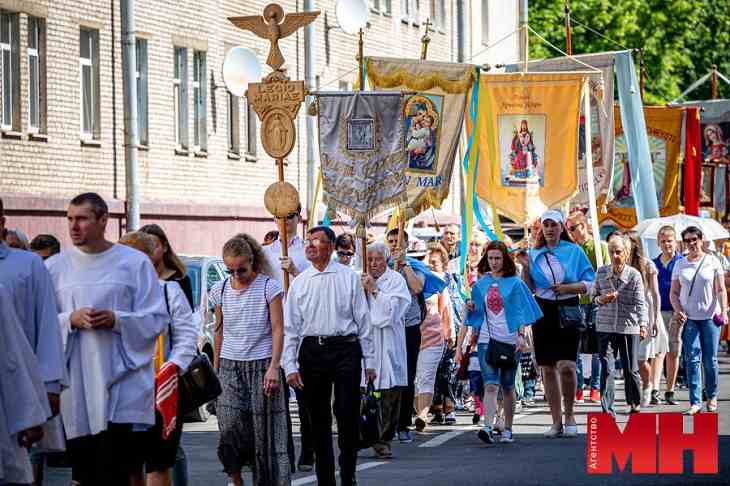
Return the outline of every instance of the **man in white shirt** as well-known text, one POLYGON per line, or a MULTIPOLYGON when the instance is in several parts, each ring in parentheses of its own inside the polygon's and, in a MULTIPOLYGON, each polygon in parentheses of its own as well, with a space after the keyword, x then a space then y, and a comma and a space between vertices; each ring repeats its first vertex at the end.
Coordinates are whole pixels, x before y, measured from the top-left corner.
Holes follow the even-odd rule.
MULTIPOLYGON (((59 414, 59 399, 62 385, 65 385, 65 363, 58 321, 56 297, 50 275, 42 260, 32 252, 10 248, 0 239, 0 283, 4 285, 9 292, 17 315, 30 345, 39 362, 41 375, 46 388, 51 409, 54 415, 59 414)), ((5 221, 3 203, 0 198, 0 234, 4 231, 5 221)))
POLYGON ((146 255, 134 249, 107 241, 104 236, 108 215, 107 204, 96 193, 85 193, 74 198, 69 206, 67 215, 70 237, 74 246, 50 258, 47 263, 55 286, 70 385, 61 395, 61 412, 68 440, 67 446, 74 479, 83 486, 144 484, 139 442, 143 431, 155 423, 153 358, 156 340, 168 321, 162 293, 155 270, 146 255))
POLYGON ((367 252, 369 274, 362 274, 362 283, 368 297, 371 313, 372 336, 375 352, 375 368, 378 376, 373 385, 380 394, 378 404, 382 421, 381 435, 378 442, 373 447, 377 457, 387 459, 392 457, 391 444, 397 428, 401 404, 401 391, 408 383, 405 324, 405 315, 411 303, 411 293, 404 277, 388 268, 389 251, 383 243, 368 245, 367 252))
POLYGON ((357 460, 360 406, 360 382, 364 358, 367 379, 374 380, 377 376, 374 367, 374 355, 368 305, 360 279, 354 271, 331 259, 335 243, 335 234, 329 227, 316 227, 309 231, 305 244, 307 259, 313 264, 292 282, 285 306, 283 365, 290 386, 303 390, 305 404, 310 416, 316 461, 318 486, 335 486, 335 468, 331 429, 332 415, 331 397, 334 385, 334 413, 337 420, 340 474, 343 486, 356 486, 355 469, 357 460))

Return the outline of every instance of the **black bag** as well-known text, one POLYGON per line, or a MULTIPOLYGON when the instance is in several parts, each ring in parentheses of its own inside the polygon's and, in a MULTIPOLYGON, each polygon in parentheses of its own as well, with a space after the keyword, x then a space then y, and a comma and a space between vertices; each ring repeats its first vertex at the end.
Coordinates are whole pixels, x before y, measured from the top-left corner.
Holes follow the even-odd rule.
MULTIPOLYGON (((585 331, 586 327, 585 317, 581 306, 577 305, 561 304, 556 295, 555 303, 558 307, 559 319, 559 324, 562 329, 575 329, 580 332, 585 331)), ((548 253, 547 252, 543 254, 552 276, 554 284, 557 284, 557 280, 554 273, 548 257, 548 253)))
POLYGON ((360 450, 369 448, 376 444, 380 439, 382 426, 378 402, 376 397, 373 383, 369 379, 366 390, 361 396, 360 418, 359 425, 359 437, 358 446, 360 450))
MULTIPOLYGON (((218 397, 222 392, 221 383, 206 354, 196 350, 196 355, 185 372, 178 377, 178 414, 182 416, 195 410, 218 397)), ((166 283, 163 287, 166 306, 168 314, 171 317, 166 283)), ((172 324, 168 323, 169 345, 172 349, 172 324)))

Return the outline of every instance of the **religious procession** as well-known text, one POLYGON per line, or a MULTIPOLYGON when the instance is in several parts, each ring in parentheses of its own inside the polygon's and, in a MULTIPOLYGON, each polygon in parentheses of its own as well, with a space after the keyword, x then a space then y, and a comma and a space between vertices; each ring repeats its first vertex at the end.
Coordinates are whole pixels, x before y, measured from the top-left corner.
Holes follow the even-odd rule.
MULTIPOLYGON (((125 0, 103 7, 72 0, 0 2, 0 485, 103 486, 253 485, 508 484, 727 484, 730 471, 730 382, 730 216, 730 78, 730 62, 714 54, 684 53, 681 77, 670 66, 677 41, 705 45, 693 26, 709 16, 705 0, 685 1, 687 35, 664 29, 661 2, 603 2, 430 0, 283 0, 279 3, 125 0), (653 26, 633 35, 615 25, 653 26)), ((712 38, 730 49, 727 25, 712 38)))

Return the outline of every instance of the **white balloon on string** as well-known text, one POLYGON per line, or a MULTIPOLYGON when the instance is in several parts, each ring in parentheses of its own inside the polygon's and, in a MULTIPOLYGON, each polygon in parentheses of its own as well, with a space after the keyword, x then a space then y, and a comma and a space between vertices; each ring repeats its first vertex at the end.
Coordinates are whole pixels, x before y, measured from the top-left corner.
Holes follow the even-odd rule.
POLYGON ((359 30, 366 27, 369 14, 369 10, 367 0, 337 0, 335 7, 335 13, 339 24, 343 31, 348 34, 357 34, 359 30))
POLYGON ((258 82, 261 80, 262 67, 253 51, 247 48, 241 46, 237 46, 230 49, 226 55, 223 63, 222 72, 223 80, 228 90, 235 96, 239 97, 244 95, 247 89, 249 83, 258 82))

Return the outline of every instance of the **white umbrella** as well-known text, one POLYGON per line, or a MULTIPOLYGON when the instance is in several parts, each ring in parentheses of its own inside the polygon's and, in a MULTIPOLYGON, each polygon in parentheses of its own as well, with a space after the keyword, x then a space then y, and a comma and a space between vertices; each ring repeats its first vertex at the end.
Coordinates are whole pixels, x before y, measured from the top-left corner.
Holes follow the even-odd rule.
POLYGON ((643 221, 633 228, 642 238, 649 239, 657 239, 657 234, 660 228, 664 226, 672 226, 678 234, 688 227, 693 226, 697 227, 703 232, 703 239, 708 240, 714 240, 730 238, 730 233, 720 223, 713 219, 693 216, 682 214, 676 214, 668 217, 652 218, 643 221))

